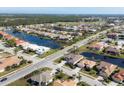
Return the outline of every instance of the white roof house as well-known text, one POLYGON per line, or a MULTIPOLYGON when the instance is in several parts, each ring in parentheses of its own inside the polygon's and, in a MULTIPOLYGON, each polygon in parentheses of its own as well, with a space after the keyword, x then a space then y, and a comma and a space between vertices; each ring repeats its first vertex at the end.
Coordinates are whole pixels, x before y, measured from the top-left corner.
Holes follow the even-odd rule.
POLYGON ((42 53, 46 52, 50 50, 50 48, 42 46, 39 46, 39 47, 36 51, 37 54, 44 54, 42 53))
POLYGON ((24 47, 23 45, 23 49, 26 49, 24 50, 29 49, 30 49, 34 51, 36 51, 37 54, 43 54, 45 52, 49 51, 51 49, 49 47, 39 46, 35 44, 33 44, 27 43, 24 47))
POLYGON ((124 44, 124 41, 122 40, 118 40, 117 43, 118 43, 118 47, 122 48, 124 44))

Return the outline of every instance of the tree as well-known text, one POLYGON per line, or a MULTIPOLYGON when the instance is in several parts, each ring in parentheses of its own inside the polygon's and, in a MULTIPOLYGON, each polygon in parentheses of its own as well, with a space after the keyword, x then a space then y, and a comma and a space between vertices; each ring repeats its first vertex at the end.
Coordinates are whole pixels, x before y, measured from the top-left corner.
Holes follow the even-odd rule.
POLYGON ((80 72, 77 77, 80 83, 81 77, 80 72))
POLYGON ((3 37, 2 34, 1 36, 0 34, 0 41, 3 37))
POLYGON ((16 45, 15 41, 12 39, 13 40, 8 40, 6 41, 6 45, 10 47, 15 47, 16 45))
POLYGON ((22 60, 20 63, 20 65, 28 63, 27 62, 27 60, 23 59, 22 60))
POLYGON ((4 69, 7 71, 11 70, 11 66, 8 66, 4 69))
POLYGON ((16 68, 17 66, 17 64, 14 64, 10 67, 12 68, 16 68))

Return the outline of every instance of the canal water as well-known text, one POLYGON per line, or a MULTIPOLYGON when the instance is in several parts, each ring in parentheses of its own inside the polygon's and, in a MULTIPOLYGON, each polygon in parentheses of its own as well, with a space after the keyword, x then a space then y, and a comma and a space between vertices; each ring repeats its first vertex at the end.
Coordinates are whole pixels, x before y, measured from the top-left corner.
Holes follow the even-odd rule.
POLYGON ((61 48, 60 47, 60 46, 57 42, 53 41, 55 40, 45 39, 41 37, 31 35, 24 32, 14 32, 14 29, 10 28, 12 29, 6 29, 6 31, 8 34, 12 34, 11 35, 23 40, 33 44, 36 44, 40 46, 44 46, 49 47, 53 49, 61 48))
POLYGON ((88 58, 89 59, 99 60, 100 62, 100 60, 103 61, 114 64, 120 67, 123 67, 124 69, 124 59, 120 58, 114 58, 102 55, 89 52, 84 52, 80 54, 83 55, 83 56, 88 58))

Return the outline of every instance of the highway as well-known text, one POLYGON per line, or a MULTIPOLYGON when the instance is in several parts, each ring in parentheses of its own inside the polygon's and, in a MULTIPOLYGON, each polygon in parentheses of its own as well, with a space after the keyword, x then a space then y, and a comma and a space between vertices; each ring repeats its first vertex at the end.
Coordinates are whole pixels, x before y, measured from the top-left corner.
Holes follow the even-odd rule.
POLYGON ((48 66, 50 67, 50 62, 52 62, 56 59, 62 57, 66 52, 67 54, 67 51, 75 46, 79 47, 88 43, 92 41, 93 40, 94 40, 100 36, 101 35, 102 35, 111 30, 111 27, 110 29, 102 31, 96 34, 85 39, 74 44, 63 49, 59 51, 44 58, 42 58, 44 59, 40 61, 40 60, 34 64, 33 64, 30 66, 21 70, 16 72, 17 73, 10 74, 12 75, 7 76, 7 80, 3 82, 0 82, 0 86, 3 86, 15 81, 27 75, 28 74, 29 74, 34 71, 38 69, 43 67, 48 66))

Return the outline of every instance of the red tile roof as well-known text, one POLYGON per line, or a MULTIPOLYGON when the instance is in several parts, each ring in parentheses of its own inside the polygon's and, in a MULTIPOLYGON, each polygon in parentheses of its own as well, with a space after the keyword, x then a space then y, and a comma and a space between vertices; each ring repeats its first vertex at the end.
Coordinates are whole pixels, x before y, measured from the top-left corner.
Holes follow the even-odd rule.
POLYGON ((113 75, 113 79, 114 78, 118 80, 123 81, 124 79, 124 70, 121 70, 121 71, 113 75))

